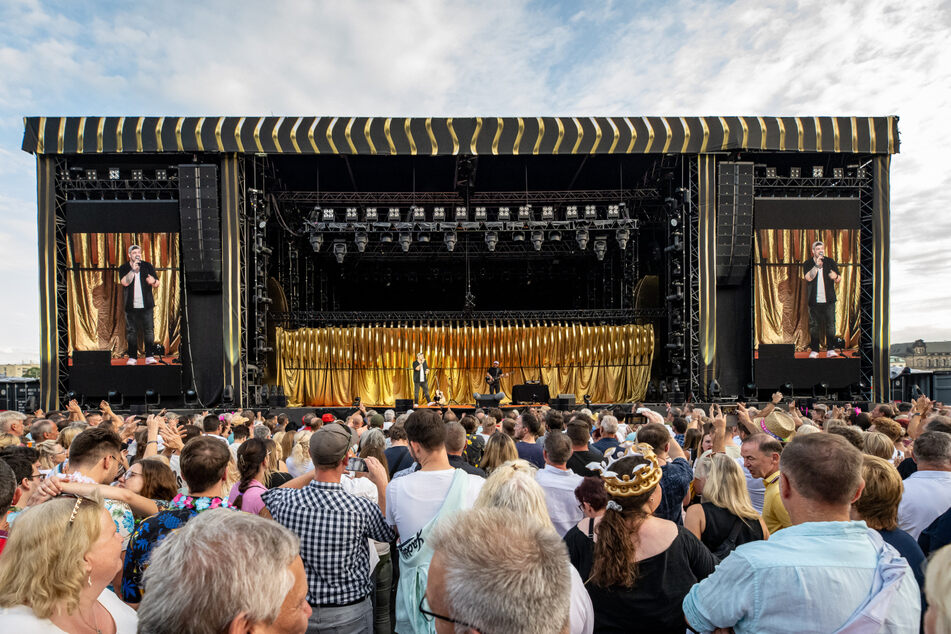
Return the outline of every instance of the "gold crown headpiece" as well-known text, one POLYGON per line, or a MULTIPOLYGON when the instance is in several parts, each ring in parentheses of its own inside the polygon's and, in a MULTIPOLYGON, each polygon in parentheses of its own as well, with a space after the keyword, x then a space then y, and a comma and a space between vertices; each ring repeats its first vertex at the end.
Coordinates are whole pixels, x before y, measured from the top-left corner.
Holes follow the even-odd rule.
POLYGON ((636 466, 631 475, 626 474, 620 477, 609 468, 601 473, 606 491, 610 496, 619 497, 633 497, 642 495, 656 487, 662 478, 662 470, 658 460, 651 446, 645 443, 640 443, 630 447, 625 454, 612 461, 612 464, 623 458, 637 456, 650 461, 636 466))

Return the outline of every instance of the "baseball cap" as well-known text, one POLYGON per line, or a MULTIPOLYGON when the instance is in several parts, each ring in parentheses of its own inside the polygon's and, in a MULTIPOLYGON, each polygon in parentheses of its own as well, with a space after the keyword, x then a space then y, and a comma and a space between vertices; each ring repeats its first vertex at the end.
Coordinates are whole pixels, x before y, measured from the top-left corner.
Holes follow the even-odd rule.
POLYGON ((329 413, 324 413, 321 418, 322 422, 327 423, 331 423, 335 421, 335 418, 333 414, 329 413))
POLYGON ((310 441, 310 453, 316 465, 334 465, 342 460, 357 441, 356 434, 352 429, 338 423, 328 423, 312 434, 310 441))
POLYGON ((384 417, 380 414, 372 414, 369 419, 369 423, 371 427, 383 428, 384 424, 384 417))

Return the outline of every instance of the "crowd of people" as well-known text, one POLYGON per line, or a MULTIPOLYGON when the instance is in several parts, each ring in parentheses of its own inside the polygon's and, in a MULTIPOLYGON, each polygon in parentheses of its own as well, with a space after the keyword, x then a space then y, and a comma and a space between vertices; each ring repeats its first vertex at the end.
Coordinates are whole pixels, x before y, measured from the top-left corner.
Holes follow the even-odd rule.
POLYGON ((423 408, 402 414, 358 407, 339 419, 332 411, 308 411, 298 420, 270 412, 116 414, 105 401, 92 410, 70 401, 62 412, 0 412, 0 632, 178 633, 264 632, 407 633, 449 632, 587 634, 593 632, 951 632, 951 409, 927 399, 875 405, 869 412, 817 403, 802 408, 776 392, 769 403, 653 408, 639 406, 611 409, 487 408, 461 414, 447 408, 423 408))

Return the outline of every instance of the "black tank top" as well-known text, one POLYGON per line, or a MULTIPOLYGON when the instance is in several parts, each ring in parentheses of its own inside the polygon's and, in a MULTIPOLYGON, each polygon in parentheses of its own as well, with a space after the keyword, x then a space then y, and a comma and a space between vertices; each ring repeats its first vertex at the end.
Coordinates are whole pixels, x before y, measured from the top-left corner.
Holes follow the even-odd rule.
POLYGON ((740 530, 735 540, 737 546, 750 542, 763 539, 764 535, 759 520, 739 518, 729 511, 717 506, 710 502, 701 502, 705 517, 705 527, 700 539, 711 552, 716 552, 724 541, 729 537, 737 521, 741 522, 740 530))

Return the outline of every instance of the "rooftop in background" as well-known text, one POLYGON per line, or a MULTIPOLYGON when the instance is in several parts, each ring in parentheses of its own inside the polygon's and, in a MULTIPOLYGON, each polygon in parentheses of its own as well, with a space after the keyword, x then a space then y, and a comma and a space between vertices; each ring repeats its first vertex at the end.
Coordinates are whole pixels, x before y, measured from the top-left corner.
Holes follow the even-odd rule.
MULTIPOLYGON (((927 354, 951 354, 951 341, 938 341, 936 342, 924 342, 927 354)), ((899 343, 890 345, 890 355, 900 357, 911 356, 914 354, 913 349, 916 342, 899 343)))

